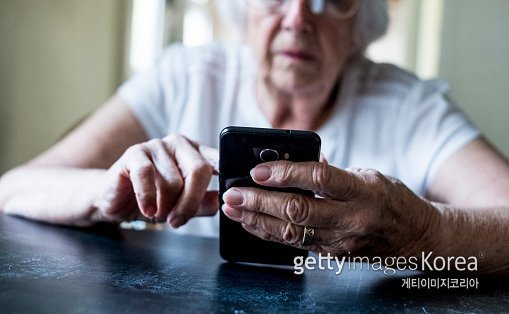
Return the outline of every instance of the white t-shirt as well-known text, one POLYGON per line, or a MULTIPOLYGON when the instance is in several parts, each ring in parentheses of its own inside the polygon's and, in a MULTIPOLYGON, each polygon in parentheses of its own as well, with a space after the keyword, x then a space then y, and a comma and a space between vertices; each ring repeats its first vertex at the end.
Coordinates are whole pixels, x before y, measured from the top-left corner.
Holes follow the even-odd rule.
MULTIPOLYGON (((436 171, 445 160, 460 148, 479 136, 479 132, 459 109, 451 103, 445 94, 449 87, 441 81, 422 81, 411 74, 392 65, 375 63, 359 57, 346 67, 342 84, 331 117, 317 132, 322 140, 322 151, 331 165, 342 168, 350 167, 371 168, 399 179, 417 194, 424 195, 436 171)), ((199 48, 187 48, 177 45, 168 47, 153 68, 146 72, 133 77, 119 88, 118 93, 128 104, 151 138, 160 138, 172 133, 179 133, 206 145, 218 147, 219 132, 228 125, 263 127, 271 127, 270 123, 260 110, 255 96, 256 66, 252 53, 247 46, 214 44, 199 48)), ((205 235, 217 235, 218 225, 216 219, 206 218, 196 218, 181 229, 187 232, 205 235)))

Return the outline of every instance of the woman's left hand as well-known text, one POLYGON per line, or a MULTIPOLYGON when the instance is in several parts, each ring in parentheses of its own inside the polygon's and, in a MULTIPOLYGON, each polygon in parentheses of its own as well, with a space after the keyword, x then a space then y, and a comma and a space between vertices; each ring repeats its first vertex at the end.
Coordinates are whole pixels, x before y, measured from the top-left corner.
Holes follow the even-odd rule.
POLYGON ((259 165, 250 172, 253 180, 260 185, 275 187, 295 187, 312 191, 321 197, 311 197, 298 194, 270 191, 255 188, 235 187, 228 190, 223 197, 225 203, 222 209, 230 219, 240 222, 247 231, 263 239, 278 242, 313 251, 338 256, 345 255, 349 253, 360 256, 415 256, 434 248, 440 237, 440 213, 428 202, 418 197, 399 181, 373 170, 351 169, 343 170, 320 162, 307 162, 297 163, 285 161, 275 161, 259 165), (315 229, 310 246, 302 246, 304 227, 315 229))

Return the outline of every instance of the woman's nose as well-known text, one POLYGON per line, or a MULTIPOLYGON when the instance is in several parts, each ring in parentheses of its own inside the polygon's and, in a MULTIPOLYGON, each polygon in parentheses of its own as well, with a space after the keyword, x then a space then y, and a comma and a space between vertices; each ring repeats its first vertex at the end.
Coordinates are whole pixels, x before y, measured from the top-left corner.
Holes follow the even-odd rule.
POLYGON ((291 31, 302 32, 309 32, 311 28, 310 25, 310 19, 313 15, 309 8, 306 0, 285 0, 288 2, 287 11, 283 13, 284 15, 282 22, 283 29, 291 31))

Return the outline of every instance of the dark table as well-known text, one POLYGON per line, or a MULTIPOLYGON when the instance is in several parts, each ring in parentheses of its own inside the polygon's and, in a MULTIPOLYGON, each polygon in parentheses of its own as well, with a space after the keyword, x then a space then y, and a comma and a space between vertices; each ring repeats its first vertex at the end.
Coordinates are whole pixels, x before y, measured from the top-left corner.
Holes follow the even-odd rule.
POLYGON ((34 313, 41 312, 55 313, 193 312, 228 312, 233 313, 268 312, 390 312, 399 311, 422 312, 478 312, 482 311, 497 312, 509 311, 509 289, 505 278, 489 277, 479 279, 479 289, 408 289, 402 287, 402 278, 432 276, 409 271, 386 276, 382 271, 345 269, 339 276, 333 271, 307 271, 301 276, 293 274, 293 268, 276 268, 224 263, 218 253, 218 241, 214 239, 177 235, 167 231, 140 231, 111 228, 76 229, 47 225, 0 214, 0 313, 34 313))

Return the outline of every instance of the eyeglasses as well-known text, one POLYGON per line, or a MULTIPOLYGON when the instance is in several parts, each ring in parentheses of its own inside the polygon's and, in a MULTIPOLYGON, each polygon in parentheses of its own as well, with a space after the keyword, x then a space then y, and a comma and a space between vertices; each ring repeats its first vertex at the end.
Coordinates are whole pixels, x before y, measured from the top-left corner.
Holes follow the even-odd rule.
MULTIPOLYGON (((338 19, 346 19, 352 17, 356 12, 359 6, 359 0, 306 0, 307 5, 313 14, 319 15, 323 14, 338 19)), ((248 6, 260 12, 272 14, 280 14, 288 11, 290 2, 290 0, 245 0, 248 6)))

